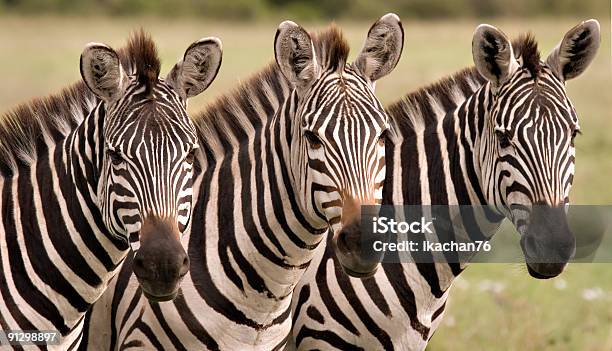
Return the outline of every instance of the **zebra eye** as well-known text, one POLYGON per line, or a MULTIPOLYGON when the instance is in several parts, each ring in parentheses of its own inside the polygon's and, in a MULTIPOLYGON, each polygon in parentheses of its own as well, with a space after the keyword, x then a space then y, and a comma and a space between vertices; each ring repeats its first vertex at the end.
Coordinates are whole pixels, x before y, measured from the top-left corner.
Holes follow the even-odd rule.
POLYGON ((193 149, 186 155, 185 160, 185 162, 191 165, 194 163, 195 155, 195 150, 193 149))
POLYGON ((307 140, 309 144, 313 149, 317 149, 321 147, 322 143, 320 139, 314 132, 308 130, 304 132, 304 136, 307 140))
POLYGON ((378 140, 378 143, 381 147, 384 146, 389 133, 388 128, 381 133, 381 134, 378 140))
POLYGON ((121 165, 124 161, 124 160, 120 152, 115 150, 108 149, 107 152, 107 154, 110 158, 113 165, 117 166, 121 165))
POLYGON ((510 139, 511 141, 511 137, 509 132, 508 131, 496 130, 495 133, 497 138, 498 138, 500 145, 500 147, 505 148, 509 147, 511 144, 510 139))
POLYGON ((578 129, 574 129, 572 132, 571 141, 571 145, 574 146, 574 141, 577 135, 582 134, 580 130, 578 129))

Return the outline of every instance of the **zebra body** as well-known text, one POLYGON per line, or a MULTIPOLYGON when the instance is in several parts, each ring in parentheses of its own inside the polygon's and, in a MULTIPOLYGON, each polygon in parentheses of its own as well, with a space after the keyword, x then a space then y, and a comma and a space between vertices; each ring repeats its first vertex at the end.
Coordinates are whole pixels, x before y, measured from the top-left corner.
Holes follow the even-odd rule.
MULTIPOLYGON (((468 69, 409 95, 387 109, 394 134, 387 144, 387 173, 383 200, 387 204, 450 205, 488 205, 493 210, 479 225, 481 238, 489 238, 504 218, 510 218, 522 237, 521 244, 527 258, 529 274, 539 279, 558 275, 571 255, 573 236, 564 227, 564 213, 557 218, 551 232, 534 233, 530 226, 538 221, 536 206, 550 207, 553 214, 557 206, 567 203, 574 170, 573 140, 579 127, 574 109, 565 93, 564 81, 578 75, 588 66, 599 46, 599 24, 591 19, 570 30, 545 63, 541 62, 533 38, 525 37, 511 44, 495 27, 482 26, 476 31, 473 46, 476 68, 468 69), (545 247, 558 247, 557 253, 544 250, 536 260, 528 260, 535 250, 524 242, 533 235, 545 247), (549 263, 545 258, 553 256, 557 259, 549 263)), ((361 280, 344 275, 327 242, 325 250, 319 250, 296 289, 292 305, 294 323, 292 334, 297 349, 386 350, 423 350, 441 321, 452 282, 466 266, 456 263, 385 263, 373 277, 361 280)))
MULTIPOLYGON (((85 312, 102 294, 129 250, 128 237, 134 242, 140 242, 138 228, 134 231, 132 226, 147 225, 149 216, 163 215, 186 226, 191 210, 191 166, 183 166, 183 160, 175 161, 168 155, 195 144, 195 130, 185 111, 185 105, 180 96, 183 86, 175 81, 166 83, 157 79, 158 72, 146 82, 140 80, 141 75, 159 68, 153 42, 141 31, 131 38, 126 49, 116 52, 104 44, 88 44, 81 57, 81 71, 85 82, 79 82, 56 95, 21 106, 6 114, 0 122, 0 182, 2 215, 0 225, 0 326, 2 330, 52 330, 60 332, 60 344, 53 346, 13 346, 17 349, 74 349, 81 338, 85 312), (155 178, 180 165, 180 170, 167 177, 168 184, 147 184, 135 180, 125 162, 138 163, 155 178), (169 148, 169 140, 177 136, 181 137, 174 150, 164 153, 158 150, 144 151, 147 137, 169 148), (126 158, 131 149, 118 150, 128 144, 141 150, 127 161, 118 158, 126 158), (153 155, 160 160, 155 166, 145 161, 153 155), (149 118, 158 120, 156 124, 145 122, 149 118), (157 200, 148 195, 158 193, 157 200), (188 137, 191 132, 193 138, 190 144, 188 137)), ((170 288, 176 289, 177 280, 172 280, 170 288)), ((155 294, 160 288, 146 287, 155 294)), ((160 269, 159 275, 164 278, 167 273, 160 269)), ((152 240, 150 235, 142 245, 152 240)))
MULTIPOLYGON (((80 150, 89 150, 89 154, 94 155, 87 140, 98 134, 95 111, 73 132, 63 142, 57 143, 50 136, 37 145, 37 153, 28 166, 21 166, 0 181, 2 188, 2 197, 0 204, 3 211, 0 253, 3 278, 0 282, 0 323, 3 330, 17 329, 28 330, 57 330, 63 335, 66 345, 71 345, 78 336, 78 332, 71 334, 73 328, 83 316, 88 307, 102 294, 108 281, 123 258, 128 247, 125 242, 111 236, 99 220, 100 213, 92 212, 94 200, 91 196, 90 185, 80 162, 93 163, 87 158, 81 156, 80 150)), ((96 100, 83 84, 72 89, 82 106, 74 105, 76 112, 92 110, 96 100)), ((73 124, 78 123, 81 116, 74 116, 73 124)), ((68 119, 66 127, 70 126, 68 119)))
MULTIPOLYGON (((114 286, 94 307, 89 320, 89 345, 102 345, 101 349, 141 348, 166 350, 177 349, 269 350, 283 348, 291 327, 290 310, 291 294, 330 225, 339 233, 353 219, 346 209, 355 203, 380 201, 384 169, 384 148, 378 140, 388 125, 384 110, 374 95, 372 82, 391 71, 399 59, 403 43, 403 34, 398 16, 386 15, 371 28, 365 48, 354 64, 345 63, 349 48, 338 29, 333 27, 311 38, 305 30, 291 22, 282 22, 275 38, 276 64, 269 66, 233 93, 220 98, 194 121, 200 132, 199 172, 194 183, 195 205, 186 244, 192 267, 181 286, 181 293, 173 302, 150 304, 143 299, 125 265, 114 286), (385 59, 374 61, 367 55, 379 55, 385 59)), ((353 261, 345 263, 356 271, 365 267, 353 261)))

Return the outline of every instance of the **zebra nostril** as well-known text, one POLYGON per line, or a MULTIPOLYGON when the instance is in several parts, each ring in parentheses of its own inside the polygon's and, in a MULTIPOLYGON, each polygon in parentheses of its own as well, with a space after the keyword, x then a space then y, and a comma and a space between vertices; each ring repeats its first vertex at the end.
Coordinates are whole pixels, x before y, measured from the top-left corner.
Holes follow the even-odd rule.
POLYGON ((137 255, 134 259, 133 264, 133 268, 134 274, 138 277, 143 278, 146 274, 145 264, 143 258, 137 255))
POLYGON ((535 238, 531 236, 527 235, 525 235, 524 240, 524 247, 525 253, 528 259, 532 259, 537 257, 537 248, 535 238))
POLYGON ((179 270, 179 277, 181 277, 185 276, 189 269, 190 265, 188 255, 187 257, 186 253, 182 261, 182 264, 179 270))

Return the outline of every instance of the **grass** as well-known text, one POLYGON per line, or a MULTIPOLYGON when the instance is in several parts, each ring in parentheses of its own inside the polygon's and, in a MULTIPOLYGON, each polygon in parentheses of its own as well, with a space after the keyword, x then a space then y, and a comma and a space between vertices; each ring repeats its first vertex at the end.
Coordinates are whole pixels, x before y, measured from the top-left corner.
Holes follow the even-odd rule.
POLYGON ((456 283, 449 300, 449 307, 441 326, 429 345, 429 350, 578 350, 603 351, 612 349, 612 294, 610 283, 612 279, 610 264, 572 264, 560 277, 546 281, 536 281, 528 277, 523 265, 513 264, 472 264, 456 283))
MULTIPOLYGON (((612 264, 572 264, 561 277, 547 281, 538 281, 530 278, 523 267, 516 264, 473 264, 460 278, 451 296, 445 320, 429 346, 430 350, 612 350, 612 264)), ((151 32, 158 43, 163 63, 162 73, 168 72, 190 43, 204 36, 218 36, 223 40, 224 50, 223 64, 218 77, 209 90, 190 102, 190 112, 196 112, 217 95, 233 87, 272 59, 274 34, 280 19, 275 23, 243 24, 189 20, 162 21, 150 18, 126 18, 115 20, 97 18, 15 17, 2 17, 0 36, 0 71, 3 87, 0 97, 0 111, 35 96, 46 95, 79 78, 78 59, 84 45, 91 41, 104 42, 116 47, 123 45, 128 32, 141 26, 151 32)), ((474 29, 480 22, 491 22, 512 37, 530 29, 537 37, 543 56, 547 55, 568 29, 581 19, 563 19, 525 20, 516 19, 443 21, 431 22, 404 21, 406 37, 403 57, 395 71, 377 84, 377 94, 384 103, 392 102, 407 92, 471 64, 471 37, 474 29)), ((581 204, 612 204, 609 176, 612 172, 612 139, 610 135, 612 98, 609 19, 599 18, 602 25, 602 44, 599 54, 587 72, 567 85, 568 93, 578 112, 583 133, 577 140, 577 166, 571 201, 581 204)), ((353 49, 351 57, 356 55, 371 23, 340 23, 353 49)), ((321 23, 304 23, 307 29, 323 28, 321 23)))

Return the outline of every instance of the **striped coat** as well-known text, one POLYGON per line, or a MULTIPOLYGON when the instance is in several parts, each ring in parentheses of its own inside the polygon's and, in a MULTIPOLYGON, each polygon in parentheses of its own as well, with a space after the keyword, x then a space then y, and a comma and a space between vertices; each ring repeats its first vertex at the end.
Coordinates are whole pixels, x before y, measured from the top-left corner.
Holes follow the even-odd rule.
MULTIPOLYGON (((491 26, 482 25, 474 32, 473 51, 476 67, 467 69, 408 95, 387 108, 393 132, 387 147, 387 171, 383 199, 386 204, 443 205, 488 205, 492 211, 484 216, 472 236, 487 240, 505 217, 511 220, 519 233, 529 273, 536 278, 549 278, 560 274, 573 252, 575 242, 561 206, 568 203, 574 168, 574 140, 579 130, 577 115, 565 92, 564 82, 582 73, 594 57, 599 45, 599 24, 591 19, 572 28, 544 62, 540 60, 536 43, 530 35, 510 43, 502 32, 491 26)), ((319 250, 293 295, 293 340, 298 349, 380 350, 423 350, 441 322, 452 281, 465 269, 465 265, 453 262, 418 263, 383 263, 375 275, 363 280, 347 277, 342 271, 328 241, 325 250, 319 250)))
MULTIPOLYGON (((384 176, 384 143, 380 140, 388 126, 386 113, 373 92, 373 81, 392 71, 402 50, 403 34, 397 15, 387 15, 377 21, 369 32, 365 47, 354 63, 347 63, 348 46, 336 26, 312 36, 296 24, 288 21, 281 23, 275 38, 276 63, 266 68, 237 89, 219 98, 200 115, 194 118, 200 137, 199 170, 194 186, 197 196, 191 228, 185 242, 192 266, 182 284, 181 292, 173 302, 150 304, 144 301, 126 263, 115 284, 94 307, 89 320, 89 344, 106 349, 140 348, 165 350, 174 349, 249 350, 282 349, 291 328, 290 303, 293 289, 330 226, 339 234, 356 220, 355 203, 380 201, 384 176), (373 60, 370 55, 387 59, 373 60)), ((365 268, 358 262, 348 260, 344 263, 356 270, 365 268)))
MULTIPOLYGON (((5 114, 0 121, 0 210, 0 326, 1 330, 50 330, 60 332, 59 345, 47 347, 64 350, 76 348, 80 340, 85 312, 102 294, 129 250, 128 239, 140 244, 139 229, 161 232, 150 218, 162 215, 177 228, 182 215, 185 226, 190 214, 191 166, 185 165, 184 156, 195 144, 195 128, 186 114, 184 98, 195 95, 198 79, 193 79, 190 92, 183 95, 185 86, 180 79, 193 78, 181 73, 166 82, 158 79, 160 65, 153 42, 141 31, 131 38, 126 48, 118 52, 103 44, 88 44, 81 57, 81 71, 84 80, 50 97, 34 100, 5 114), (133 175, 146 168, 149 176, 168 179, 168 185, 145 183, 133 175), (159 152, 152 143, 169 146, 168 139, 173 140, 180 157, 172 159, 169 151, 159 152), (152 193, 168 201, 144 201, 152 193), (180 210, 187 194, 188 212, 180 210), (139 152, 133 153, 126 145, 133 145, 139 152), (154 165, 148 161, 154 157, 159 161, 154 165), (177 169, 171 176, 169 169, 177 169)), ((177 288, 180 278, 165 268, 153 269, 162 283, 151 286, 147 277, 142 277, 143 288, 154 295, 177 288)), ((142 242, 140 253, 148 251, 147 264, 157 264, 168 255, 179 258, 184 249, 178 244, 179 252, 143 250, 154 235, 150 234, 142 242)), ((24 347, 46 349, 46 345, 24 347)))

